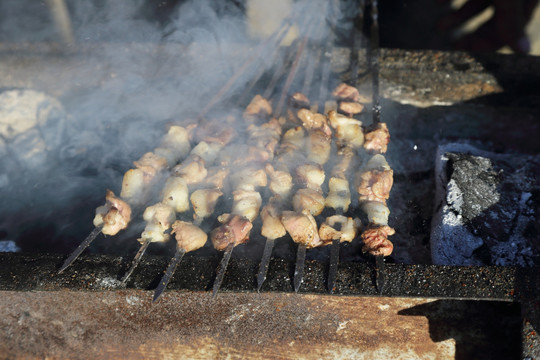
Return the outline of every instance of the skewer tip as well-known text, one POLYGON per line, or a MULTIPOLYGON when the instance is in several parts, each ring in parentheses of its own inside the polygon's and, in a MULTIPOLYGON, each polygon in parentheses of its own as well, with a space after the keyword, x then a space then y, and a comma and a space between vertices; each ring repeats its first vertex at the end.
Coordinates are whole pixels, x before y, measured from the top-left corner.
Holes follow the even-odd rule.
POLYGON ((93 229, 90 233, 80 244, 70 255, 64 262, 57 274, 60 274, 74 262, 78 257, 92 242, 101 232, 102 228, 103 227, 99 226, 93 229))

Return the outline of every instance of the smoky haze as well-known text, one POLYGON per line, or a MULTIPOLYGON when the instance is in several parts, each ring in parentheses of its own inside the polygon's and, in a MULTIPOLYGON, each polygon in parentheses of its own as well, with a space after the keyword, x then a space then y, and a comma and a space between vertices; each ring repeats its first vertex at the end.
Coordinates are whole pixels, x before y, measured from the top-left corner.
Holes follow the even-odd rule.
MULTIPOLYGON (((4 199, 0 208, 0 240, 14 240, 23 251, 50 252, 69 252, 92 227, 91 221, 95 207, 103 203, 104 190, 109 188, 119 194, 123 173, 144 153, 156 147, 168 124, 194 119, 196 115, 255 50, 262 40, 249 36, 243 6, 206 0, 185 1, 168 13, 164 22, 148 17, 148 2, 139 0, 127 1, 103 0, 97 1, 67 1, 75 42, 59 52, 34 52, 45 44, 58 42, 60 38, 46 2, 7 0, 0 2, 0 44, 6 48, 2 56, 15 60, 6 63, 6 68, 14 73, 14 81, 0 84, 0 108, 17 123, 19 117, 32 118, 26 131, 0 133, 1 168, 0 191, 4 199), (22 44, 33 51, 33 63, 18 63, 19 52, 9 52, 10 47, 20 49, 22 44), (51 108, 51 114, 37 111, 21 115, 19 109, 28 108, 28 102, 36 109, 51 108), (17 74, 29 78, 24 87, 18 81, 17 74), (14 97, 19 100, 17 108, 9 105, 14 97)), ((289 2, 295 29, 297 34, 305 34, 308 28, 311 40, 323 42, 328 36, 327 22, 322 21, 326 8, 326 1, 305 1, 289 2)), ((232 101, 260 71, 278 67, 285 57, 274 57, 278 44, 270 44, 245 70, 216 108, 238 105, 232 101)), ((111 241, 101 241, 91 249, 97 252, 117 252, 111 241)), ((346 8, 332 14, 334 24, 350 16, 352 12, 346 8)), ((273 3, 257 1, 261 13, 273 13, 263 8, 273 3)), ((313 88, 318 88, 319 77, 314 76, 313 88)), ((128 237, 141 230, 136 225, 128 237)), ((253 88, 253 95, 265 89, 253 88)))

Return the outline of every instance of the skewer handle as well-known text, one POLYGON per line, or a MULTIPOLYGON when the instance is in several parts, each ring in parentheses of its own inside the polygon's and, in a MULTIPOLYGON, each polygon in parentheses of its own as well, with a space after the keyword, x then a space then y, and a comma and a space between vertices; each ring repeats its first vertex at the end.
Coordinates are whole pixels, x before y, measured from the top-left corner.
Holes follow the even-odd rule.
POLYGON ((92 231, 83 241, 71 254, 65 261, 60 269, 59 268, 58 274, 60 274, 75 261, 78 257, 92 242, 101 232, 102 228, 101 226, 97 226, 92 231))
POLYGON ((226 270, 234 248, 234 244, 229 244, 226 249, 224 253, 223 257, 217 269, 217 273, 216 278, 214 282, 213 288, 213 292, 212 297, 215 298, 223 281, 226 270))
POLYGON ((257 292, 260 292, 263 284, 266 279, 268 269, 275 241, 274 239, 269 239, 269 237, 266 241, 265 246, 261 260, 260 267, 257 278, 257 292))
POLYGON ((330 262, 328 274, 328 292, 333 295, 337 274, 337 270, 339 262, 340 239, 336 240, 333 240, 331 245, 330 262))
POLYGON ((302 244, 298 244, 297 253, 293 282, 294 287, 294 291, 297 293, 303 280, 304 267, 306 254, 306 245, 302 244))
POLYGON ((137 253, 133 259, 131 263, 130 267, 121 280, 121 284, 125 285, 128 279, 131 275, 140 262, 141 259, 151 242, 151 239, 147 239, 140 247, 137 253))
POLYGON ((171 260, 164 275, 160 281, 154 293, 154 296, 152 301, 153 303, 158 300, 161 295, 167 286, 175 271, 178 265, 186 252, 184 248, 177 247, 175 254, 171 260))

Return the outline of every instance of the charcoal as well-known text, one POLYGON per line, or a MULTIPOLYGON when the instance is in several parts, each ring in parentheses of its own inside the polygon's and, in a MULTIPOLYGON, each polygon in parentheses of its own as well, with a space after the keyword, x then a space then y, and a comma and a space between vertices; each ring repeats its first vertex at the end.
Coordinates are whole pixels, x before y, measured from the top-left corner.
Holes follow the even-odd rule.
POLYGON ((436 194, 435 213, 432 225, 431 242, 433 263, 444 265, 489 265, 512 266, 531 266, 540 264, 540 226, 537 219, 540 214, 540 185, 536 180, 540 174, 540 156, 517 154, 500 154, 485 152, 465 144, 448 144, 438 148, 436 174, 437 189, 436 194))

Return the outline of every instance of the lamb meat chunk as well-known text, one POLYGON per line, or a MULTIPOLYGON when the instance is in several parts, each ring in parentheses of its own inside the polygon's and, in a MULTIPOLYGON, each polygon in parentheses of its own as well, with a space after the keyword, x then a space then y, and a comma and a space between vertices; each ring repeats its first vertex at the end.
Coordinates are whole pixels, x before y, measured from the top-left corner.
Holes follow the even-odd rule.
POLYGON ((175 234, 175 238, 177 242, 178 247, 184 249, 187 253, 198 249, 204 246, 207 240, 207 234, 196 225, 189 222, 182 221, 176 220, 172 225, 172 230, 171 234, 175 234))
POLYGON ((362 250, 363 252, 368 253, 375 256, 388 256, 392 253, 393 249, 393 244, 388 240, 388 236, 395 234, 395 230, 387 225, 382 226, 374 225, 370 225, 367 230, 364 231, 361 236, 364 243, 362 250))
POLYGON ((251 222, 247 218, 237 215, 231 215, 227 222, 215 229, 209 234, 213 245, 218 251, 224 251, 231 243, 234 246, 244 243, 248 241, 250 232, 253 226, 251 222))
POLYGON ((386 153, 388 144, 390 140, 390 135, 386 123, 378 123, 375 128, 368 131, 365 135, 365 141, 363 147, 368 151, 374 153, 386 153))
POLYGON ((312 248, 320 246, 324 244, 320 239, 316 222, 312 215, 300 213, 292 211, 283 211, 281 217, 281 222, 291 237, 294 242, 305 245, 308 248, 312 248))
POLYGON ((349 102, 343 101, 339 103, 339 111, 349 116, 352 116, 361 113, 364 109, 364 105, 356 102, 349 102))
POLYGON ((351 242, 355 239, 362 224, 358 218, 346 217, 342 215, 334 215, 327 218, 323 224, 321 224, 319 231, 319 235, 322 241, 325 242, 325 245, 330 244, 334 240, 340 240, 340 242, 351 242))
POLYGON ((356 189, 358 193, 358 198, 360 202, 367 201, 376 201, 386 205, 386 200, 389 198, 389 194, 393 184, 393 170, 371 170, 369 171, 359 172, 356 181, 356 189))
POLYGON ((115 196, 115 195, 111 190, 107 190, 106 195, 106 201, 105 205, 101 206, 96 209, 96 214, 93 222, 96 227, 102 226, 102 234, 112 236, 116 234, 127 227, 131 219, 131 208, 126 202, 115 196))
POLYGON ((333 92, 332 95, 337 98, 345 100, 350 100, 356 102, 363 103, 367 103, 372 102, 370 98, 359 93, 357 88, 344 83, 340 83, 333 92))
POLYGON ((325 206, 325 199, 323 195, 319 192, 313 189, 299 189, 293 197, 293 206, 294 210, 300 213, 308 213, 315 216, 319 215, 323 210, 325 206))

